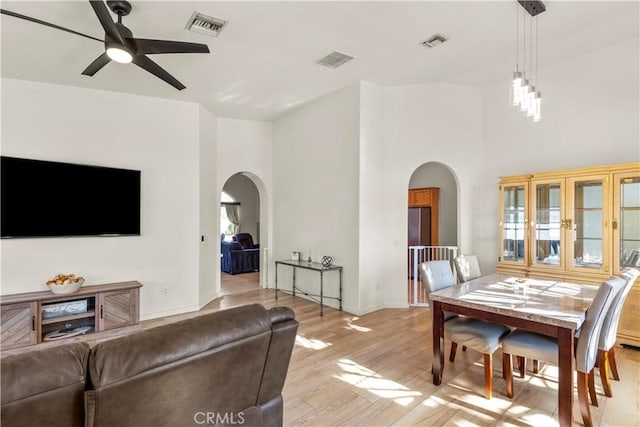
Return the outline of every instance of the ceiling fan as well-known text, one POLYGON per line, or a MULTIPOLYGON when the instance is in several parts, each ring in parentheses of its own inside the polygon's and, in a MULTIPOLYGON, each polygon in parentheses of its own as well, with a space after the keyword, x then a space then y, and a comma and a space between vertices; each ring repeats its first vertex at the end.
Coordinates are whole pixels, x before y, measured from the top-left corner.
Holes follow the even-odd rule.
POLYGON ((145 55, 150 54, 185 53, 210 53, 207 44, 173 41, 134 38, 131 30, 122 24, 122 17, 128 15, 131 10, 131 4, 124 0, 110 0, 106 2, 109 7, 118 17, 117 22, 113 21, 110 13, 102 0, 89 0, 91 5, 105 32, 103 40, 60 26, 4 9, 0 9, 0 13, 54 28, 104 43, 105 51, 92 62, 82 73, 83 75, 92 76, 112 60, 121 63, 127 63, 131 62, 154 75, 179 90, 185 89, 184 85, 156 63, 145 55))

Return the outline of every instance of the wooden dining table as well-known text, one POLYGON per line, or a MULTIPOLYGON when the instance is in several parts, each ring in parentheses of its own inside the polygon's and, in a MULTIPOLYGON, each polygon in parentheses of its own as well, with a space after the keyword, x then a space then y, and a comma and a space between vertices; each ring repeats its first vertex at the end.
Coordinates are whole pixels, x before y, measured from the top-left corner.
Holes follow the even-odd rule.
POLYGON ((586 312, 597 291, 597 286, 528 278, 497 274, 491 274, 454 286, 431 293, 433 322, 433 384, 441 385, 444 368, 444 324, 443 311, 451 312, 527 330, 557 338, 559 347, 558 364, 558 420, 561 427, 573 425, 573 400, 574 342, 575 332, 584 322, 586 312))

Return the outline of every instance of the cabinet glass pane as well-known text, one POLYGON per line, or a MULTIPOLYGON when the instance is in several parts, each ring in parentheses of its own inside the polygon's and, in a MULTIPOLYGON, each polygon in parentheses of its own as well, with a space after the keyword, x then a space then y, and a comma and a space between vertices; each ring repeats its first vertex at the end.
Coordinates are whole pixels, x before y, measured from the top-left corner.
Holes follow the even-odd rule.
POLYGON ((560 183, 552 184, 537 184, 535 188, 536 193, 535 206, 536 211, 535 228, 535 251, 534 263, 554 265, 560 265, 560 233, 561 229, 560 206, 560 183))
POLYGON ((503 222, 502 229, 503 255, 503 260, 510 261, 524 261, 525 212, 525 194, 524 187, 508 187, 503 190, 503 222))
POLYGON ((603 230, 602 193, 603 189, 601 180, 575 182, 574 191, 574 221, 573 228, 574 250, 574 267, 602 269, 603 244, 602 240, 603 230))
POLYGON ((628 266, 636 267, 640 266, 640 177, 622 179, 620 185, 620 201, 619 224, 618 224, 620 236, 620 256, 621 268, 628 266))

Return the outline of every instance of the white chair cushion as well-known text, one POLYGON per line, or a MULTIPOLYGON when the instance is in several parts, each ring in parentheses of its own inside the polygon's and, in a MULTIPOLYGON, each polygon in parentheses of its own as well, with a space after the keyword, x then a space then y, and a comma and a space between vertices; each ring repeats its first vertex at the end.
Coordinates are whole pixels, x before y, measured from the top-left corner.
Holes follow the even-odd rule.
POLYGON ((502 348, 504 353, 521 356, 556 364, 558 363, 558 346, 556 338, 550 337, 527 331, 517 329, 502 339, 502 348))
POLYGON ((509 332, 509 328, 503 325, 488 322, 477 319, 465 317, 456 317, 444 323, 445 336, 454 342, 480 352, 490 354, 500 347, 500 341, 502 336, 509 332))

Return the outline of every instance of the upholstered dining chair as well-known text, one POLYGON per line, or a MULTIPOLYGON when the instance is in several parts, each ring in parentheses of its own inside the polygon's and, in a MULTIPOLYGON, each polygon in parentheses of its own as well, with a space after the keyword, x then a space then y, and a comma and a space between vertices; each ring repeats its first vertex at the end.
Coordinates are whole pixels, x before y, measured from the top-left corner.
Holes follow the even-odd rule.
MULTIPOLYGON (((510 330, 506 326, 468 317, 459 316, 453 313, 444 312, 444 335, 452 341, 451 350, 449 361, 454 362, 458 342, 464 346, 482 353, 484 358, 485 397, 490 400, 492 396, 492 382, 493 378, 492 367, 492 355, 500 346, 500 339, 510 330)), ((420 263, 420 271, 423 283, 426 289, 430 306, 432 306, 430 293, 456 285, 449 261, 437 260, 420 263)))
MULTIPOLYGON (((601 284, 586 314, 585 320, 582 326, 575 353, 575 364, 577 372, 578 400, 585 427, 591 427, 592 423, 587 393, 593 389, 594 368, 596 359, 599 335, 609 308, 617 295, 621 292, 627 280, 620 277, 613 276, 601 284)), ((509 398, 513 397, 513 383, 511 355, 517 355, 556 364, 558 363, 558 343, 556 338, 551 337, 528 331, 517 329, 502 339, 503 357, 503 373, 506 383, 506 393, 509 398)))
POLYGON ((616 297, 613 301, 609 310, 604 320, 599 339, 597 359, 604 394, 608 397, 613 397, 609 375, 610 371, 614 380, 619 380, 619 376, 615 358, 615 345, 618 326, 619 321, 625 301, 634 283, 640 273, 637 269, 631 268, 625 268, 622 272, 621 277, 626 280, 624 288, 616 297))
POLYGON ((461 283, 480 277, 482 275, 476 255, 460 255, 454 258, 454 262, 457 274, 458 280, 461 283))

